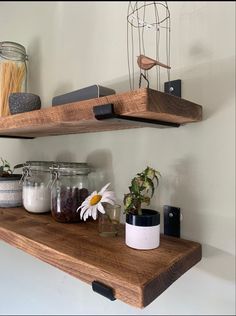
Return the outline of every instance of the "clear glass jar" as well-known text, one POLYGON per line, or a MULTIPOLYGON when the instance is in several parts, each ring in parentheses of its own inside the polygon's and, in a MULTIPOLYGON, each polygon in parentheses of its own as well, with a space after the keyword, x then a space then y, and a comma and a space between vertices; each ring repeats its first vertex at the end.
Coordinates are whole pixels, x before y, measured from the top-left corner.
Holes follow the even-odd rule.
POLYGON ((53 164, 53 162, 41 161, 27 161, 23 166, 23 205, 25 209, 29 212, 34 213, 43 213, 50 212, 51 208, 51 196, 50 183, 51 177, 50 168, 53 164))
POLYGON ((88 174, 91 172, 90 167, 85 163, 70 163, 60 162, 52 168, 52 176, 53 182, 51 190, 51 210, 53 218, 57 221, 65 223, 72 222, 80 222, 80 211, 77 211, 79 207, 89 194, 90 189, 89 186, 88 174))
POLYGON ((99 235, 103 237, 113 237, 118 235, 120 221, 121 211, 121 206, 117 204, 113 205, 112 205, 108 203, 103 203, 103 205, 105 212, 104 214, 100 213, 99 214, 98 219, 98 223, 99 235))
POLYGON ((9 115, 10 113, 8 99, 9 101, 9 95, 14 92, 26 92, 27 78, 27 67, 26 62, 28 59, 24 46, 14 42, 5 41, 0 43, 0 117, 9 115))

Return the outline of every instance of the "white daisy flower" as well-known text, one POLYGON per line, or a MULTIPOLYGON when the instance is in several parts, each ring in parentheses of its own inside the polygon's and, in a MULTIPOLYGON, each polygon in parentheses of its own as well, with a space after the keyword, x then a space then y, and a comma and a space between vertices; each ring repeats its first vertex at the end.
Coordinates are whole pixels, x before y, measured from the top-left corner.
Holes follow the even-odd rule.
POLYGON ((108 191, 107 189, 111 183, 107 183, 97 194, 97 191, 95 191, 89 196, 85 199, 85 200, 77 210, 78 212, 81 208, 80 217, 82 220, 83 218, 85 222, 89 216, 92 216, 95 221, 97 217, 97 211, 98 211, 104 214, 105 212, 104 208, 102 204, 104 202, 114 205, 116 200, 114 191, 108 191))

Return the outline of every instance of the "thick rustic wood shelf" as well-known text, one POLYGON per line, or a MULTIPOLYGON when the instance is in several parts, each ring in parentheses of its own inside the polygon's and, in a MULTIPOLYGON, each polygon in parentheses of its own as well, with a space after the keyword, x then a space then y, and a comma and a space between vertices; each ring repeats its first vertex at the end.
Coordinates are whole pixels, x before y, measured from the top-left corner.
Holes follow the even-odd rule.
POLYGON ((124 244, 123 225, 121 225, 121 229, 120 236, 112 238, 106 238, 98 236, 97 226, 97 222, 92 222, 72 224, 63 224, 55 222, 50 215, 33 215, 28 213, 22 208, 12 208, 8 209, 0 209, 0 239, 60 269, 81 280, 91 284, 94 280, 102 283, 112 288, 116 298, 134 306, 142 308, 146 306, 150 303, 165 290, 184 273, 201 260, 201 245, 195 242, 185 240, 166 236, 161 236, 161 242, 160 247, 154 250, 144 251, 140 251, 129 248, 124 244))
POLYGON ((142 123, 130 123, 126 121, 112 121, 114 120, 98 121, 95 117, 93 111, 94 106, 109 104, 114 104, 114 109, 116 114, 153 120, 172 123, 181 124, 200 121, 202 118, 202 106, 177 97, 150 89, 144 88, 133 91, 73 103, 54 107, 50 107, 39 110, 0 118, 0 136, 29 137, 34 137, 92 132, 142 127, 142 123))

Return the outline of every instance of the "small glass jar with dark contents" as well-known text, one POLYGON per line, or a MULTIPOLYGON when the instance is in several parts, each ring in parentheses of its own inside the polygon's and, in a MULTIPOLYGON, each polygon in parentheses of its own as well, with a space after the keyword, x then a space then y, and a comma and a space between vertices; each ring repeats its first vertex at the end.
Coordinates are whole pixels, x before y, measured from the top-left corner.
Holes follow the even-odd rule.
POLYGON ((85 163, 74 163, 60 162, 55 164, 51 169, 52 177, 51 200, 51 209, 52 215, 55 220, 59 222, 67 223, 72 222, 80 222, 80 210, 78 211, 79 207, 82 203, 88 196, 90 191, 89 186, 88 174, 90 173, 90 167, 85 163))

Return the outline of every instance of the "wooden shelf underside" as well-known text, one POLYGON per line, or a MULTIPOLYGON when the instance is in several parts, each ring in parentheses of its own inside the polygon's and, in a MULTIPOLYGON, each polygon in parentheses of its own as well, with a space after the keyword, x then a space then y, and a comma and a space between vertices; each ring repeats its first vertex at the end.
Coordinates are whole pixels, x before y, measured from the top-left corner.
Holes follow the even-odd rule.
POLYGON ((106 104, 114 104, 114 109, 116 114, 149 119, 180 124, 200 121, 202 118, 202 107, 199 105, 186 100, 153 90, 144 88, 124 93, 88 100, 73 103, 54 107, 50 107, 39 110, 0 118, 0 136, 31 137, 36 137, 82 133, 142 127, 142 124, 129 123, 125 121, 118 122, 110 121, 99 121, 94 117, 93 108, 94 106, 106 104))
POLYGON ((71 224, 63 224, 55 222, 50 215, 36 215, 30 214, 21 208, 0 209, 0 239, 64 271, 77 278, 90 284, 94 281, 99 281, 113 288, 115 297, 131 305, 142 308, 148 305, 184 273, 201 260, 201 245, 195 242, 185 240, 166 236, 161 236, 161 240, 160 247, 154 250, 144 251, 140 251, 132 249, 126 246, 124 242, 124 234, 123 225, 121 225, 121 230, 118 237, 110 238, 105 238, 98 235, 97 222, 91 222, 71 224))

